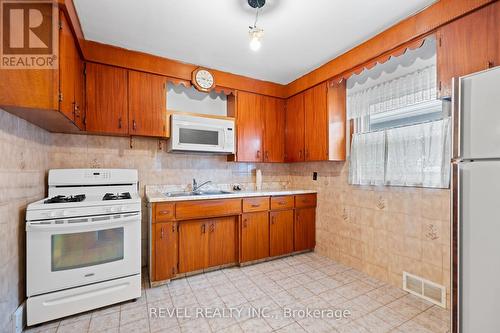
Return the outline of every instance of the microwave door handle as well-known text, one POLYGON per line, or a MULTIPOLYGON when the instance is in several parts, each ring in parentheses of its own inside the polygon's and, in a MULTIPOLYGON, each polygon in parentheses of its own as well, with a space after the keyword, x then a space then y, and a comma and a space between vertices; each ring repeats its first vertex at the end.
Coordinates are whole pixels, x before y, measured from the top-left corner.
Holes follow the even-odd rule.
POLYGON ((64 232, 77 230, 88 227, 115 227, 122 224, 136 221, 140 217, 138 213, 131 216, 121 218, 95 222, 89 222, 56 224, 52 224, 34 223, 28 222, 26 225, 26 231, 64 231, 64 232))

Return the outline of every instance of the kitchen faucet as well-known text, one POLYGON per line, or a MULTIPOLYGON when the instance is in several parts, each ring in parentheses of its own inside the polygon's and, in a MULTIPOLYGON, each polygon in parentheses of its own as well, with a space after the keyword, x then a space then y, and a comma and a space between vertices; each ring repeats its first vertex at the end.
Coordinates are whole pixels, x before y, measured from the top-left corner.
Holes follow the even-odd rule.
POLYGON ((193 178, 193 182, 192 187, 193 192, 196 192, 197 191, 202 187, 208 184, 212 183, 212 181, 210 181, 210 180, 203 183, 199 185, 197 183, 195 178, 193 178))

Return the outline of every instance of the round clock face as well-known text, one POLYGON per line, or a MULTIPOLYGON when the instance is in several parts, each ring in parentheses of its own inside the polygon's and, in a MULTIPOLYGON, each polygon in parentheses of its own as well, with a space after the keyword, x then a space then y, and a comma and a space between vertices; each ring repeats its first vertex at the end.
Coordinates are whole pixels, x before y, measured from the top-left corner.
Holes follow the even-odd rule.
POLYGON ((195 78, 196 83, 202 88, 205 89, 211 89, 214 84, 214 78, 212 74, 209 71, 205 70, 200 70, 196 73, 195 78))

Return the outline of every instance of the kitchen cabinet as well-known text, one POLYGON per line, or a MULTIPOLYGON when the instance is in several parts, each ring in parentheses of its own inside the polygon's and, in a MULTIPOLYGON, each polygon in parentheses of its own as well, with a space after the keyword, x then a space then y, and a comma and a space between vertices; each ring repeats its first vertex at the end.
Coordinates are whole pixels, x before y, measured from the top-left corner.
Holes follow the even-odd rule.
POLYGON ((129 116, 128 130, 131 135, 158 137, 169 137, 169 130, 168 118, 166 107, 166 78, 161 76, 135 71, 129 71, 128 76, 128 118, 129 116))
POLYGON ((238 262, 237 253, 238 255, 237 236, 237 230, 236 217, 232 216, 233 217, 224 217, 211 220, 208 225, 209 239, 208 249, 209 255, 208 267, 224 265, 238 262))
POLYGON ((263 145, 263 162, 284 162, 285 156, 285 103, 283 99, 265 96, 262 96, 262 108, 264 128, 263 145))
MULTIPOLYGON (((84 70, 81 68, 79 54, 70 28, 64 14, 60 11, 60 35, 59 44, 60 60, 59 64, 60 68, 59 75, 59 110, 69 119, 73 121, 82 118, 81 111, 81 94, 76 89, 83 89, 83 85, 78 83, 78 81, 83 79, 79 72, 84 70)), ((81 120, 79 123, 82 124, 81 120)))
POLYGON ((304 139, 305 141, 304 129, 305 131, 304 122, 305 117, 304 110, 304 93, 301 93, 287 99, 286 104, 285 129, 285 158, 287 162, 299 162, 304 161, 304 150, 305 146, 304 139))
POLYGON ((304 124, 305 128, 304 132, 305 138, 305 152, 305 161, 317 161, 328 160, 328 120, 327 97, 327 85, 325 82, 305 91, 304 98, 304 107, 305 119, 304 124))
POLYGON ((0 68, 0 107, 5 110, 49 131, 54 132, 72 133, 79 132, 84 129, 84 110, 83 95, 84 73, 83 62, 73 34, 69 26, 68 21, 63 11, 59 11, 59 20, 60 24, 59 35, 59 43, 53 46, 59 48, 57 68, 53 69, 10 69, 0 68))
POLYGON ((263 126, 260 96, 256 94, 238 91, 236 99, 237 106, 236 123, 237 147, 236 160, 240 162, 262 162, 263 132, 263 126))
POLYGON ((500 21, 500 4, 494 3, 450 23, 440 28, 437 33, 438 46, 437 55, 438 77, 438 88, 440 97, 447 97, 451 96, 452 91, 452 81, 453 77, 457 77, 487 69, 487 68, 500 65, 500 59, 499 44, 500 32, 498 28, 500 21))
POLYGON ((345 82, 337 82, 333 81, 320 84, 288 99, 286 105, 286 125, 285 154, 287 162, 318 161, 345 161, 345 132, 346 90, 345 82))
POLYGON ((128 71, 121 68, 91 63, 86 63, 86 127, 87 131, 96 133, 125 135, 129 134, 128 125, 128 71))
POLYGON ((208 227, 211 220, 205 219, 200 220, 184 221, 179 223, 179 273, 183 273, 200 270, 208 267, 209 259, 208 227))
POLYGON ((157 223, 154 227, 154 269, 154 280, 166 280, 171 278, 175 275, 177 267, 177 230, 175 222, 168 222, 164 223, 157 223))
POLYGON ((287 254, 293 252, 294 248, 293 240, 294 232, 293 226, 294 220, 294 210, 283 210, 283 211, 270 212, 270 257, 277 256, 287 254))
POLYGON ((298 208, 295 210, 294 233, 294 251, 300 251, 314 249, 315 245, 315 207, 309 207, 307 208, 298 208))
POLYGON ((258 260, 269 256, 269 213, 267 212, 262 212, 246 213, 242 214, 241 231, 241 243, 240 262, 244 262, 258 260))
POLYGON ((180 274, 206 270, 206 269, 246 263, 272 257, 286 255, 294 252, 315 249, 315 210, 317 198, 314 192, 294 195, 278 195, 234 198, 226 199, 211 199, 157 202, 150 205, 150 260, 149 265, 151 282, 155 284, 181 276, 180 274))
POLYGON ((285 116, 284 111, 284 100, 252 93, 238 91, 236 99, 237 108, 236 117, 237 148, 236 161, 241 162, 284 162, 284 157, 285 134, 284 132, 285 116))

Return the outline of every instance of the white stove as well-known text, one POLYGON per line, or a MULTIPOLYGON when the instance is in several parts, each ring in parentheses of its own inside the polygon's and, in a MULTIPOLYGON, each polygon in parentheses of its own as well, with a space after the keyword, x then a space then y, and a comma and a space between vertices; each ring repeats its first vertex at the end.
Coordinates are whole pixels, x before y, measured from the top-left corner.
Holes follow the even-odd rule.
POLYGON ((28 326, 130 299, 137 298, 141 296, 141 250, 141 201, 138 191, 138 176, 136 170, 118 169, 55 169, 49 171, 48 187, 48 197, 28 205, 26 217, 27 247, 27 316, 28 326))

